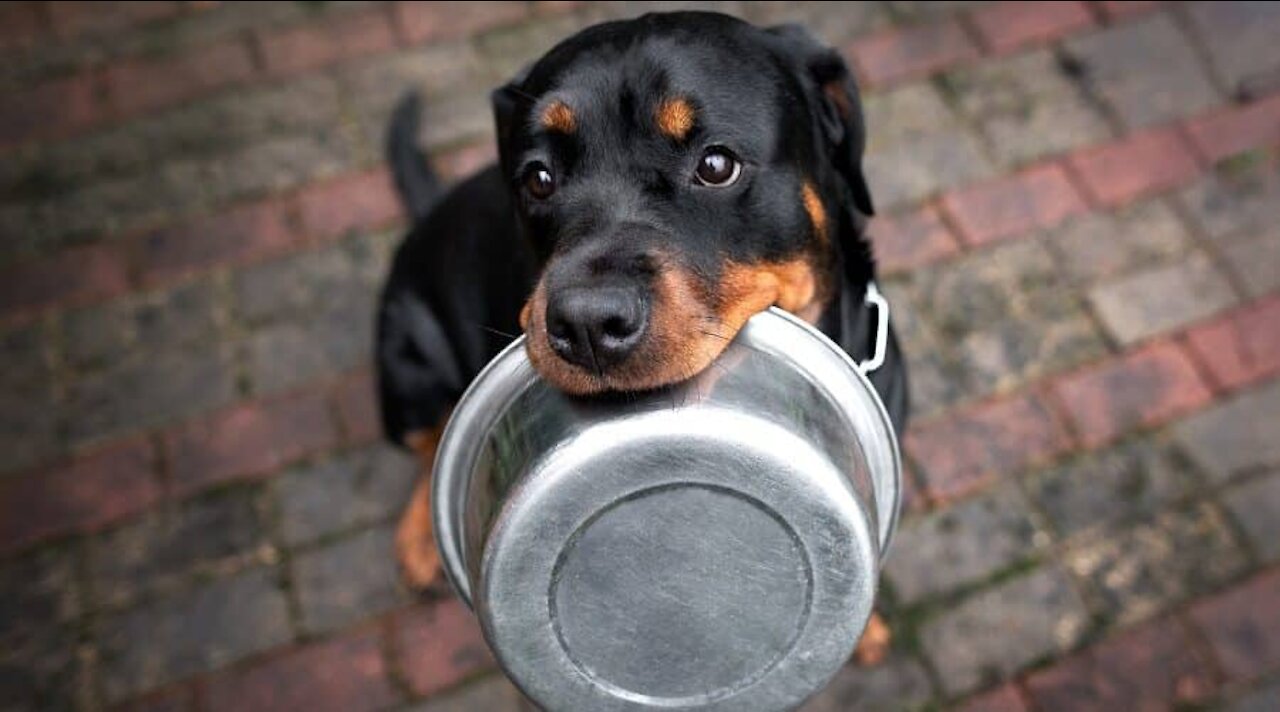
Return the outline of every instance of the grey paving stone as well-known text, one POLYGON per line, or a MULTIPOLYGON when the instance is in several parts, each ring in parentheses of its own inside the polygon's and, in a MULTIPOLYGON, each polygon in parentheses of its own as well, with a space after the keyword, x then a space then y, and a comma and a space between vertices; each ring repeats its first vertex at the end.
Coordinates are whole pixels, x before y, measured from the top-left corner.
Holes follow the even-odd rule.
POLYGON ((419 472, 413 458, 386 445, 377 445, 320 464, 290 471, 275 479, 272 483, 280 509, 280 525, 284 541, 290 545, 301 545, 349 528, 382 522, 396 516, 406 505, 419 472))
POLYGON ((114 605, 129 601, 137 595, 159 585, 171 584, 183 576, 220 563, 245 559, 269 546, 266 536, 266 506, 260 485, 226 490, 184 502, 175 507, 151 511, 140 518, 93 538, 89 545, 90 573, 97 605, 114 605))
POLYGON ((904 522, 897 532, 892 556, 888 559, 884 574, 891 583, 898 600, 906 604, 951 591, 965 584, 981 580, 1037 553, 1036 533, 1026 502, 1013 483, 1005 483, 992 492, 904 522))
POLYGON ((1188 13, 1203 38, 1216 67, 1235 90, 1251 79, 1280 69, 1280 48, 1274 40, 1280 33, 1280 6, 1271 2, 1196 2, 1188 5, 1188 13))
POLYGON ((1260 687, 1243 695, 1224 708, 1228 712, 1272 712, 1280 708, 1280 683, 1273 682, 1269 684, 1265 683, 1260 687))
POLYGON ((1028 476, 1025 484, 1033 500, 1062 537, 1072 538, 1114 528, 1119 524, 1154 512, 1163 505, 1187 496, 1196 490, 1198 480, 1190 466, 1163 444, 1149 440, 1138 440, 1120 444, 1103 452, 1085 454, 1071 461, 1028 476))
POLYGON ((95 628, 100 654, 100 673, 103 692, 109 701, 116 701, 199 672, 207 671, 291 640, 285 596, 277 586, 277 571, 269 568, 255 568, 231 576, 215 579, 126 611, 104 617, 95 628))
POLYGON ((1247 562, 1219 510, 1209 504, 1199 503, 1188 507, 1161 512, 1153 518, 1123 530, 1101 532, 1084 540, 1065 554, 1065 564, 1078 576, 1089 583, 1102 609, 1110 619, 1126 624, 1149 618, 1188 598, 1212 590, 1243 572, 1247 562))
POLYGON ((1261 297, 1280 288, 1280 229, 1273 229, 1253 239, 1242 239, 1234 242, 1223 249, 1224 258, 1241 278, 1250 297, 1261 297))
POLYGON ((1096 211, 1069 220, 1056 228, 1046 231, 1044 241, 1074 279, 1085 284, 1120 276, 1138 269, 1169 263, 1189 250, 1193 243, 1185 227, 1174 212, 1162 201, 1149 199, 1114 211, 1096 211))
POLYGON ((393 240, 383 235, 371 236, 359 235, 320 249, 301 252, 248 267, 232 276, 236 316, 252 325, 291 320, 311 316, 320 311, 340 311, 354 303, 370 306, 388 267, 393 240))
POLYGON ((292 563, 295 590, 302 609, 302 626, 309 634, 334 630, 361 619, 384 611, 408 600, 400 585, 394 554, 392 528, 380 528, 363 532, 294 556, 292 563))
POLYGON ((0 372, 0 450, 6 454, 0 464, 0 472, 13 472, 26 469, 60 450, 60 414, 56 407, 58 394, 54 376, 46 351, 46 338, 42 328, 29 326, 0 332, 0 356, 6 365, 0 372))
POLYGON ((1089 292, 1089 298, 1096 312, 1113 335, 1122 343, 1129 344, 1193 323, 1227 308, 1236 302, 1235 293, 1225 275, 1215 266, 1210 258, 1202 253, 1194 253, 1183 261, 1142 271, 1112 282, 1099 285, 1089 292))
POLYGON ((1264 469, 1280 464, 1280 438, 1276 437, 1275 423, 1280 422, 1280 381, 1273 381, 1265 385, 1182 421, 1174 426, 1174 432, 1195 462, 1217 482, 1222 482, 1242 472, 1264 469))
POLYGON ((0 649, 23 647, 23 641, 37 637, 41 631, 58 627, 72 622, 82 609, 83 593, 76 574, 75 550, 64 546, 42 549, 0 562, 0 649))
POLYGON ((218 300, 211 280, 202 280, 167 290, 147 293, 94 306, 70 311, 65 316, 64 325, 66 357, 74 366, 82 368, 108 364, 124 358, 134 348, 165 350, 211 341, 219 333, 218 300))
POLYGON ((1223 495, 1224 503, 1251 542, 1258 555, 1267 562, 1280 561, 1280 532, 1277 527, 1280 523, 1280 471, 1260 479, 1245 483, 1228 491, 1223 495))
POLYGON ((948 696, 956 696, 1012 675, 1031 662, 1073 648, 1088 626, 1088 615, 1084 605, 1072 587, 1069 577, 1055 567, 1045 567, 1033 573, 1009 581, 977 594, 925 624, 922 630, 923 652, 930 658, 948 696))
POLYGON ((789 23, 800 23, 811 29, 824 41, 834 46, 840 46, 855 38, 886 26, 890 20, 888 12, 879 4, 871 3, 793 2, 783 0, 769 0, 771 1, 742 3, 746 18, 756 24, 768 26, 789 23))
POLYGON ((0 708, 8 712, 72 712, 86 708, 90 694, 86 666, 82 664, 74 630, 64 627, 48 627, 40 630, 33 636, 0 648, 0 708))
POLYGON ((538 708, 524 698, 516 687, 499 674, 477 681, 468 683, 460 689, 434 698, 410 708, 410 712, 536 712, 538 708))
POLYGON ((869 667, 850 665, 843 668, 825 688, 800 708, 800 712, 834 712, 846 710, 856 710, 869 712, 918 709, 930 702, 933 696, 932 686, 922 665, 916 660, 900 653, 895 653, 882 663, 869 667))
POLYGON ((1146 126, 1189 116, 1217 103, 1219 99, 1196 55, 1192 45, 1167 15, 1157 14, 1145 19, 1121 23, 1101 31, 1070 38, 1065 43, 1066 50, 1084 67, 1086 79, 1130 127, 1146 126))
POLYGON ((1182 191, 1180 195, 1193 217, 1211 237, 1220 242, 1229 242, 1238 238, 1252 238, 1280 223, 1280 162, 1271 162, 1259 154, 1247 154, 1219 165, 1217 169, 1182 191))

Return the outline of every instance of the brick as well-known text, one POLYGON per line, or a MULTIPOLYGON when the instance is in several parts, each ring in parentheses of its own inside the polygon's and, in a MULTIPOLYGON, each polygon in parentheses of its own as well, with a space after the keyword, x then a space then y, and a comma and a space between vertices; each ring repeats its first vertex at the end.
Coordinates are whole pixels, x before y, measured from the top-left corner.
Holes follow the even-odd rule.
POLYGON ((136 239, 133 248, 140 280, 149 285, 170 282, 190 274, 218 267, 233 266, 284 252, 298 244, 301 238, 288 222, 288 204, 275 199, 233 208, 226 212, 170 228, 149 232, 136 239))
POLYGON ((86 696, 89 672, 86 665, 77 655, 77 642, 74 630, 65 627, 44 628, 31 638, 19 642, 16 646, 6 646, 0 653, 0 698, 7 712, 47 712, 83 709, 82 704, 86 696))
POLYGON ((442 179, 448 182, 457 182, 476 174, 497 161, 497 145, 489 138, 458 148, 446 151, 432 158, 432 164, 442 179))
POLYGON ((393 626, 400 656, 398 669, 414 694, 424 696, 434 695, 481 671, 491 669, 494 665, 474 616, 464 605, 455 599, 428 605, 420 605, 398 617, 393 626))
POLYGON ((1252 239, 1246 239, 1224 246, 1222 256, 1240 279, 1249 296, 1260 297, 1275 292, 1280 292, 1280 250, 1275 249, 1275 245, 1280 244, 1280 227, 1269 234, 1264 234, 1252 239))
POLYGON ((872 148, 864 160, 864 169, 870 185, 875 186, 874 200, 878 210, 892 211, 911 207, 915 203, 946 189, 989 178, 996 173, 993 163, 985 155, 978 138, 970 131, 956 126, 935 132, 923 133, 899 144, 886 147, 873 138, 872 148))
POLYGON ((1162 4, 1157 0, 1102 0, 1096 3, 1106 17, 1113 19, 1120 19, 1148 12, 1157 8, 1162 4))
POLYGON ((1075 154, 1069 160, 1072 167, 1081 177, 1092 200, 1107 206, 1118 205, 1152 193, 1165 190, 1191 181, 1200 172, 1181 135, 1172 129, 1158 129, 1135 134, 1116 142, 1075 154))
POLYGON ((959 228, 961 237, 968 245, 980 245, 1009 238, 1033 229, 1052 227, 1072 215, 1085 212, 1087 208, 1061 167, 1051 164, 1030 169, 1014 176, 950 192, 943 196, 942 204, 959 228))
POLYGON ((153 511, 146 516, 94 538, 89 544, 89 572, 97 601, 106 604, 120 604, 131 600, 139 594, 176 581, 193 572, 208 572, 215 566, 248 559, 257 547, 267 547, 265 505, 256 489, 239 488, 184 502, 171 510, 153 511))
POLYGON ((932 661, 946 692, 954 696, 1009 677, 1033 661, 1068 650, 1080 639, 1088 623, 1087 611, 1064 574, 1055 568, 1045 568, 976 594, 924 624, 920 634, 924 652, 932 661))
POLYGON ((62 137, 101 121, 105 112, 98 98, 98 86, 90 73, 80 73, 63 78, 51 80, 21 92, 9 93, 0 104, 0 149, 39 139, 62 137))
POLYGON ((1198 603, 1191 608, 1191 617, 1209 643, 1228 679, 1235 681, 1251 679, 1280 668, 1280 607, 1274 604, 1280 597, 1280 571, 1270 570, 1231 590, 1198 603))
POLYGON ((1273 40, 1280 25, 1280 8, 1268 3, 1237 1, 1233 2, 1197 2, 1187 4, 1187 14, 1215 68, 1235 92, 1248 93, 1251 80, 1276 78, 1275 69, 1280 68, 1280 49, 1273 40))
POLYGON ((1088 284, 1105 279, 1119 277, 1139 269, 1169 263, 1192 248, 1193 242, 1187 229, 1170 207, 1161 200, 1153 199, 1124 206, 1115 210, 1094 212, 1074 218, 1047 233, 1046 241, 1068 273, 1077 281, 1088 284))
POLYGON ((379 636, 374 632, 357 632, 290 651, 261 663, 217 676, 209 681, 206 688, 209 712, 265 712, 288 709, 341 712, 370 712, 394 705, 398 696, 392 687, 385 668, 379 636))
MULTIPOLYGON (((288 323, 306 330, 311 320, 347 320, 360 325, 359 332, 369 332, 376 305, 376 295, 388 271, 392 246, 400 236, 387 233, 372 237, 359 235, 316 249, 304 250, 239 270, 233 277, 236 314, 254 327, 264 324, 278 327, 288 323)), ((361 344, 372 344, 372 336, 361 344)))
POLYGON ((223 343, 208 346, 166 350, 138 349, 126 358, 74 379, 66 387, 64 412, 76 414, 66 425, 67 436, 74 442, 88 442, 141 429, 156 427, 174 420, 189 418, 232 403, 237 396, 236 367, 233 351, 223 343))
POLYGON ((1082 2, 1002 2, 997 4, 979 8, 971 14, 972 20, 987 48, 994 52, 1004 53, 1031 43, 1047 42, 1061 36, 1092 25, 1094 20, 1082 2))
POLYGON ((250 378, 256 393, 263 394, 280 392, 319 378, 354 369, 368 362, 374 338, 372 322, 374 310, 372 293, 342 309, 328 309, 316 314, 313 319, 285 323, 262 329, 251 335, 247 344, 250 378))
POLYGON ((848 665, 838 672, 825 688, 800 708, 800 712, 841 712, 846 710, 883 711, 924 708, 934 695, 927 674, 917 659, 900 653, 891 653, 887 659, 874 666, 848 665))
POLYGON ((460 38, 476 34, 493 27, 514 22, 528 16, 527 3, 517 2, 497 2, 469 5, 433 2, 397 2, 394 7, 395 15, 404 39, 415 44, 435 40, 460 38))
POLYGON ((7 650, 24 649, 28 642, 39 637, 41 633, 71 623, 81 611, 84 594, 77 575, 74 550, 60 547, 44 547, 26 555, 9 558, 0 563, 0 649, 7 650))
POLYGON ((124 703, 110 708, 110 712, 193 712, 198 709, 195 699, 197 694, 191 686, 180 686, 153 693, 147 694, 124 703))
POLYGON ((385 168, 352 175, 305 189, 298 197, 302 228, 312 239, 333 239, 354 230, 365 230, 384 227, 404 217, 402 209, 393 187, 389 173, 385 168))
POLYGON ((1197 253, 1178 263, 1154 268, 1096 287, 1089 292, 1089 298, 1097 314, 1110 331, 1121 343, 1130 344, 1195 322, 1232 306, 1236 300, 1233 288, 1227 279, 1203 253, 1197 253))
POLYGON ((146 23, 172 16, 180 11, 180 4, 176 2, 153 2, 131 1, 109 2, 61 1, 48 3, 54 33, 64 39, 82 35, 99 35, 119 32, 146 23))
POLYGON ((934 496, 944 498, 956 497, 979 486, 991 478, 1016 471, 1054 456, 1068 447, 1067 436, 1046 405, 1036 396, 1019 396, 974 406, 930 423, 916 425, 907 431, 907 450, 923 471, 928 490, 934 496))
POLYGON ((1048 669, 1031 675, 1027 681, 1027 689, 1040 710, 1051 712, 1058 710, 1102 711, 1117 710, 1165 710, 1204 701, 1214 685, 1210 667, 1197 653, 1192 642, 1178 621, 1158 620, 1108 639, 1048 669))
POLYGON ((101 652, 100 665, 101 681, 106 699, 112 702, 198 673, 205 672, 290 641, 288 606, 275 581, 276 571, 258 568, 207 581, 124 612, 104 616, 95 627, 94 637, 101 652))
POLYGON ((9 2, 0 7, 0 51, 6 52, 28 48, 36 44, 48 32, 41 7, 37 2, 9 2))
POLYGON ((1255 102, 1224 109, 1188 121, 1186 125, 1188 134, 1200 155, 1212 163, 1234 155, 1256 149, 1263 149, 1280 145, 1280 95, 1274 95, 1255 102))
POLYGON ((1254 152, 1218 164, 1213 171, 1180 193, 1181 200, 1196 222, 1216 244, 1229 245, 1237 243, 1242 239, 1264 236, 1280 222, 1280 162, 1272 162, 1254 152))
POLYGON ((1017 688, 1011 684, 1007 684, 989 692, 978 695, 966 701, 958 708, 958 712, 1026 712, 1027 708, 1017 688))
POLYGON ((1280 415, 1280 381, 1273 381, 1178 423, 1173 430, 1190 456, 1214 482, 1223 482, 1238 475, 1270 468, 1280 463, 1280 439, 1276 439, 1274 424, 1280 415))
POLYGON ((143 440, 133 440, 123 443, 104 447, 47 470, 9 477, 0 484, 0 549, 12 551, 48 537, 95 529, 150 507, 160 498, 160 489, 155 469, 155 457, 150 442, 143 440))
POLYGON ((1110 106, 1126 126, 1133 128, 1150 126, 1186 118, 1221 102, 1193 45, 1167 13, 1154 13, 1148 17, 1117 24, 1098 32, 1088 33, 1067 39, 1064 43, 1065 52, 1074 62, 1085 85, 1110 106))
POLYGON ((1280 708, 1280 683, 1271 683, 1241 696, 1228 707, 1223 708, 1229 712, 1270 712, 1280 708))
POLYGON ((1280 477, 1272 475, 1250 482, 1229 491, 1223 499, 1236 521, 1251 541, 1254 549, 1262 560, 1268 562, 1280 562, 1280 537, 1275 536, 1274 523, 1280 520, 1280 477))
POLYGON ((980 54, 956 20, 887 30, 856 41, 847 47, 847 53, 856 65, 860 78, 869 86, 880 86, 928 74, 952 65, 975 59, 980 54))
POLYGON ((256 73, 247 43, 230 41, 204 47, 178 56, 152 59, 126 59, 110 65, 105 70, 112 103, 118 115, 131 116, 192 99, 228 86, 247 81, 256 73))
POLYGON ((282 536, 289 546, 307 544, 342 531, 387 521, 397 515, 406 504, 417 476, 417 468, 413 458, 386 445, 375 445, 320 464, 293 470, 275 479, 272 484, 278 503, 282 536))
POLYGON ((903 271, 947 258, 959 252, 960 247, 934 208, 926 207, 915 212, 875 219, 869 231, 873 244, 878 266, 887 273, 903 271))
POLYGON ((1143 620, 1165 612, 1179 603, 1230 581, 1248 569, 1248 563, 1225 517, 1216 506, 1202 502, 1163 511, 1132 526, 1100 528, 1094 534, 1080 539, 1063 557, 1063 561, 1076 576, 1087 583, 1096 608, 1108 620, 1125 624, 1143 620))
POLYGON ((381 416, 378 407, 376 386, 372 372, 361 370, 342 380, 338 385, 335 395, 340 423, 348 442, 355 444, 371 442, 382 436, 381 416))
POLYGON ((45 258, 40 258, 6 269, 0 277, 0 315, 12 317, 55 306, 81 303, 118 296, 129 289, 126 263, 122 255, 110 246, 102 245, 70 249, 45 258))
POLYGON ((400 591, 392 529, 388 527, 365 531, 315 549, 296 554, 292 558, 293 579, 302 614, 301 626, 309 633, 327 632, 385 611, 403 602, 404 598, 400 591))
POLYGON ((486 712, 536 712, 537 708, 532 703, 525 699, 518 689, 501 675, 495 675, 473 683, 468 683, 459 690, 431 698, 424 703, 410 708, 410 712, 471 712, 482 709, 486 712))
POLYGON ((1034 554, 1037 548, 1033 542, 1035 531, 1026 502, 1011 483, 992 492, 913 519, 909 518, 899 527, 895 541, 895 555, 886 562, 885 575, 893 586, 895 601, 909 605, 928 597, 946 593, 972 581, 984 579, 1034 554))
POLYGON ((188 492, 231 480, 260 477, 300 458, 330 448, 337 440, 337 433, 326 402, 320 394, 313 391, 265 402, 241 405, 198 422, 178 427, 166 434, 165 444, 177 492, 188 492))
POLYGON ((331 21, 303 25, 259 36, 267 72, 276 77, 284 77, 373 54, 389 51, 395 46, 396 41, 389 15, 380 8, 368 12, 346 13, 331 21))
POLYGON ((1211 322, 1191 329, 1187 335, 1190 344, 1217 382, 1230 389, 1236 389, 1266 379, 1280 372, 1280 329, 1275 328, 1280 322, 1280 296, 1273 296, 1253 303, 1211 322))
POLYGON ((1169 341, 1159 341, 1111 360, 1060 378, 1053 385, 1083 444, 1093 448, 1132 429, 1156 425, 1208 403, 1213 398, 1209 388, 1204 384, 1187 354, 1169 341))
POLYGON ((1192 468, 1167 448, 1148 439, 1123 442, 1110 449, 1081 456, 1028 477, 1025 481, 1026 491, 1057 532, 1064 538, 1073 538, 1115 528, 1119 524, 1141 518, 1172 502, 1185 498, 1198 488, 1199 480, 1192 468))
POLYGON ((182 285, 172 290, 146 292, 81 309, 63 312, 64 355, 70 365, 79 368, 103 367, 126 359, 134 349, 162 352, 211 343, 220 333, 218 296, 212 281, 202 281, 182 285))

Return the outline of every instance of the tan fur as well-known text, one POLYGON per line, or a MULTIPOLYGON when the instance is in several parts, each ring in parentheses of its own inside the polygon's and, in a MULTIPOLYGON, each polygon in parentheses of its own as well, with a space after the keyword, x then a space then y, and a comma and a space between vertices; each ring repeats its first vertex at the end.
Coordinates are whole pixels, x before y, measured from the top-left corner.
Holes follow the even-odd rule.
POLYGON ((577 128, 577 119, 571 108, 561 101, 554 101, 545 108, 541 115, 541 123, 547 130, 565 134, 573 134, 577 128))
POLYGON ((892 642, 892 632, 882 618, 879 613, 873 613, 855 650, 854 658, 858 665, 865 666, 872 666, 880 664, 886 658, 890 651, 892 642))
POLYGON ((420 590, 430 587, 439 577, 441 567, 432 526, 431 501, 431 478, 435 455, 447 419, 447 415, 439 426, 416 431, 406 436, 406 442, 415 453, 419 463, 419 477, 408 506, 400 519, 396 533, 396 549, 402 575, 410 587, 420 590))
POLYGON ((825 245, 828 241, 828 223, 826 211, 821 199, 812 183, 807 181, 802 185, 802 202, 813 226, 816 235, 821 243, 825 245))
POLYGON ((662 101, 655 110, 654 118, 660 132, 670 138, 677 140, 685 139, 694 126, 696 115, 694 108, 686 99, 676 97, 662 101))

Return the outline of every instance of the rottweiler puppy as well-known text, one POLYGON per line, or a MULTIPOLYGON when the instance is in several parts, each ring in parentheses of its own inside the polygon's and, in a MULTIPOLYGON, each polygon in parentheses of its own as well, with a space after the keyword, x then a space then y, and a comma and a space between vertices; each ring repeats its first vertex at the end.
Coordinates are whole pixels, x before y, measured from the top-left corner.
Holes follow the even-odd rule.
MULTIPOLYGON (((425 471, 399 526, 398 559, 411 586, 427 587, 441 568, 431 530, 429 473, 437 442, 452 405, 485 364, 522 331, 532 364, 547 381, 573 395, 651 389, 681 381, 709 366, 749 317, 775 304, 817 326, 859 362, 874 350, 877 314, 864 301, 876 269, 863 227, 875 210, 862 169, 865 133, 858 89, 840 56, 797 25, 762 29, 726 15, 693 12, 658 14, 593 26, 564 41, 492 95, 500 161, 445 194, 415 144, 418 108, 412 99, 402 104, 392 119, 387 148, 398 185, 416 224, 399 249, 381 298, 377 342, 378 385, 386 435, 418 452, 425 471)), ((905 369, 891 330, 884 364, 870 375, 900 433, 907 414, 905 369)))

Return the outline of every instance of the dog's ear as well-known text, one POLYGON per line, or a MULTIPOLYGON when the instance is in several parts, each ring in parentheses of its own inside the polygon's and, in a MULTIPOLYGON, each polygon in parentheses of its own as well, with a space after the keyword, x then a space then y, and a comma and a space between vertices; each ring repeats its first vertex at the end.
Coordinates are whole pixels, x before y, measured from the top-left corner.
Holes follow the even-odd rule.
POLYGON ((530 102, 530 97, 521 87, 531 68, 525 67, 507 83, 491 92, 491 101, 494 117, 499 160, 504 176, 510 176, 515 168, 511 163, 512 139, 517 118, 521 113, 521 109, 527 107, 530 102))
POLYGON ((816 104, 820 107, 820 121, 834 152, 832 158, 835 166, 849 187, 854 206, 865 216, 874 216, 874 208, 862 167, 866 136, 860 96, 854 77, 838 52, 825 45, 801 25, 789 24, 770 28, 766 31, 776 38, 783 52, 807 72, 813 83, 816 104))

